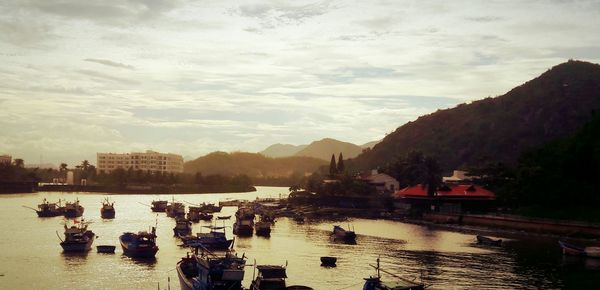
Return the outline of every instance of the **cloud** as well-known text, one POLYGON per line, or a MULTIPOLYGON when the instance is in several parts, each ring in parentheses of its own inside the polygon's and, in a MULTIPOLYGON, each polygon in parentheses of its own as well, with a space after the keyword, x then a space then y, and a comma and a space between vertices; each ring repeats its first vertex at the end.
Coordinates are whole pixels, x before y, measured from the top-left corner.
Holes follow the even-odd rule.
POLYGON ((133 66, 124 64, 122 63, 116 62, 109 60, 103 59, 99 59, 87 58, 83 60, 85 61, 97 63, 108 66, 132 70, 136 69, 133 66))

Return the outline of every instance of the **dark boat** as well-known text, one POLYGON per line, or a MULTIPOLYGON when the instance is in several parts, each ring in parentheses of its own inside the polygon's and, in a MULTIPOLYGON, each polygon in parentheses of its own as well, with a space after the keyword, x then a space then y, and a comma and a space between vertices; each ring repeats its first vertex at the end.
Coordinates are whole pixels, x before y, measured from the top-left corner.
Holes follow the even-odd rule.
POLYGON ((174 217, 172 218, 181 217, 185 217, 185 205, 182 203, 173 201, 169 204, 166 207, 165 211, 168 217, 174 217))
POLYGON ((255 224, 255 229, 257 237, 258 236, 263 236, 267 237, 270 236, 271 230, 271 224, 270 222, 260 221, 255 224))
POLYGON ((501 246, 502 244, 502 240, 500 239, 495 240, 484 236, 478 235, 476 237, 477 239, 477 243, 482 245, 497 246, 501 246))
POLYGON ((193 222, 199 222, 200 220, 200 207, 196 206, 189 206, 187 215, 187 219, 193 222))
POLYGON ((213 214, 208 213, 204 212, 200 212, 199 217, 200 220, 209 221, 211 221, 213 218, 213 214))
POLYGON ((157 201, 152 201, 151 210, 154 212, 165 212, 168 204, 168 201, 164 200, 155 200, 157 201))
POLYGON ((35 210, 39 218, 40 217, 53 217, 60 216, 64 214, 64 208, 61 204, 60 198, 58 203, 51 203, 46 200, 46 198, 44 198, 43 202, 40 204, 38 204, 38 209, 30 208, 32 207, 26 207, 35 210))
POLYGON ((332 231, 331 237, 335 240, 337 240, 349 242, 355 241, 356 237, 356 235, 354 231, 346 230, 341 227, 342 226, 334 225, 333 232, 332 231))
POLYGON ((194 236, 182 238, 184 242, 184 245, 192 247, 200 248, 204 248, 210 250, 225 250, 231 247, 234 239, 226 239, 225 227, 205 226, 211 230, 207 233, 197 233, 195 238, 194 236))
POLYGON ((200 254, 196 253, 190 256, 189 254, 178 262, 176 268, 180 284, 181 290, 243 290, 242 281, 244 277, 245 260, 244 256, 240 257, 229 252, 222 256, 218 256, 207 251, 204 251, 200 254))
POLYGON ((252 236, 254 231, 254 219, 255 215, 251 208, 243 207, 238 209, 236 213, 236 220, 233 226, 233 234, 240 236, 252 236))
POLYGON ((312 288, 305 286, 296 285, 292 286, 287 286, 285 278, 288 278, 286 272, 286 267, 277 265, 258 265, 254 267, 258 270, 258 274, 251 283, 249 290, 275 290, 298 289, 310 290, 314 288, 312 288))
POLYGON ((227 216, 218 216, 217 219, 220 220, 227 220, 231 218, 231 215, 227 216))
POLYGON ((174 228, 173 227, 174 235, 174 236, 178 236, 177 237, 190 235, 192 231, 192 223, 188 219, 179 217, 177 218, 176 219, 176 224, 174 228))
POLYGON ((107 197, 102 203, 101 212, 101 217, 104 219, 111 219, 115 218, 115 213, 114 202, 111 203, 108 199, 107 197))
POLYGON ((587 257, 600 258, 600 247, 587 247, 579 246, 568 243, 564 241, 558 241, 564 255, 571 255, 587 257))
POLYGON ((72 218, 81 217, 83 214, 84 210, 83 206, 81 206, 78 199, 77 198, 75 202, 66 202, 64 209, 64 217, 68 218, 72 218))
POLYGON ((145 231, 136 233, 129 232, 123 233, 119 238, 121 246, 125 255, 132 257, 150 258, 155 256, 159 249, 156 243, 156 228, 153 226, 150 233, 145 231))
POLYGON ((211 213, 220 212, 223 206, 221 205, 216 205, 212 203, 202 203, 200 206, 201 211, 207 213, 211 213))
POLYGON ((376 269, 376 277, 371 276, 365 279, 364 277, 365 283, 362 290, 425 290, 425 285, 411 281, 380 269, 379 263, 379 259, 378 257, 376 266, 370 265, 376 269), (396 281, 392 282, 385 282, 381 281, 381 277, 380 272, 384 272, 396 278, 396 281))
POLYGON ((64 252, 84 252, 89 251, 94 240, 96 236, 93 232, 87 229, 89 223, 82 221, 74 221, 75 225, 68 228, 66 222, 64 225, 64 233, 65 239, 61 240, 60 244, 64 252))
POLYGON ((116 246, 112 245, 99 245, 97 246, 96 246, 98 254, 99 253, 114 253, 116 248, 116 246))
POLYGON ((322 256, 324 257, 320 257, 321 265, 324 266, 332 266, 332 267, 336 266, 337 259, 336 257, 326 256, 322 256))

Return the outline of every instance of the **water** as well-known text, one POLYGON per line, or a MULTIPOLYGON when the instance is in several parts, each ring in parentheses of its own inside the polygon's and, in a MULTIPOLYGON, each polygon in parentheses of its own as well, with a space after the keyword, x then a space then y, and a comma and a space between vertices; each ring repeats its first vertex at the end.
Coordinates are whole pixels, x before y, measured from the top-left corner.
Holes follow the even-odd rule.
MULTIPOLYGON (((600 259, 563 258, 554 239, 508 240, 502 248, 476 246, 474 235, 431 229, 424 226, 381 220, 353 219, 349 221, 358 233, 357 245, 350 245, 331 242, 328 237, 333 225, 338 223, 331 221, 311 221, 300 225, 286 218, 278 218, 270 237, 236 238, 234 248, 249 257, 248 263, 288 265, 289 284, 302 284, 319 289, 362 289, 362 278, 375 273, 371 266, 379 256, 383 268, 390 272, 431 285, 431 289, 487 289, 590 288, 600 282, 600 259), (338 256, 337 268, 320 267, 320 256, 338 256)), ((110 195, 116 206, 116 220, 100 220, 100 203, 106 195, 89 193, 44 193, 0 195, 0 233, 0 289, 158 289, 167 289, 169 277, 171 289, 179 289, 175 265, 187 251, 177 246, 179 242, 173 235, 174 220, 162 214, 152 213, 149 208, 139 203, 149 204, 153 199, 170 199, 173 195, 110 195), (115 254, 98 254, 93 250, 86 254, 63 254, 56 233, 62 234, 62 217, 50 218, 38 218, 34 211, 21 207, 25 205, 35 207, 44 197, 51 201, 61 199, 74 200, 77 196, 85 208, 84 218, 95 221, 89 226, 99 237, 93 245, 108 244, 119 245, 118 237, 122 232, 144 230, 158 222, 157 242, 160 249, 154 262, 141 262, 123 256, 119 246, 115 254)), ((276 197, 287 192, 287 188, 269 187, 258 187, 254 193, 174 195, 176 200, 198 203, 236 198, 276 197)), ((252 267, 247 267, 244 285, 249 286, 253 273, 252 267)), ((236 207, 224 207, 221 215, 235 214, 236 207)), ((199 232, 201 227, 209 222, 194 223, 194 232, 199 232)), ((393 280, 390 276, 384 274, 383 279, 393 280)), ((347 227, 348 221, 342 221, 340 225, 347 227)), ((233 237, 229 227, 228 236, 233 237)))

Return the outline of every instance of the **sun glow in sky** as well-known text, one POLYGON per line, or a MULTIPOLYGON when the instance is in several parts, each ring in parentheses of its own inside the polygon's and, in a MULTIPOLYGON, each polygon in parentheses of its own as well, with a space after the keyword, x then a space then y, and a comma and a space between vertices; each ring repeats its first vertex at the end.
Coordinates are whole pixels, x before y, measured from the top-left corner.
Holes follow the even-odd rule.
POLYGON ((327 137, 360 144, 379 139, 399 126, 422 115, 463 102, 501 94, 570 58, 600 63, 600 1, 164 1, 160 0, 132 1, 31 0, 27 1, 1 1, 0 11, 0 151, 32 163, 44 162, 76 164, 85 158, 95 162, 95 152, 126 152, 150 149, 196 157, 216 150, 257 152, 274 143, 304 144, 327 137))

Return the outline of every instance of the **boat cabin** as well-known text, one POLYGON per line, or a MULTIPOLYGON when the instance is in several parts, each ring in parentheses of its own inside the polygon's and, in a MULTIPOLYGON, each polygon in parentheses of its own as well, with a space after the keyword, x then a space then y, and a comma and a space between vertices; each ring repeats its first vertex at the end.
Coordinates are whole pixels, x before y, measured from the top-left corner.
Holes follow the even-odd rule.
POLYGON ((286 283, 285 279, 287 278, 286 272, 286 268, 282 266, 272 265, 259 265, 255 267, 258 271, 258 275, 251 285, 251 290, 261 290, 282 289, 286 289, 286 283))

